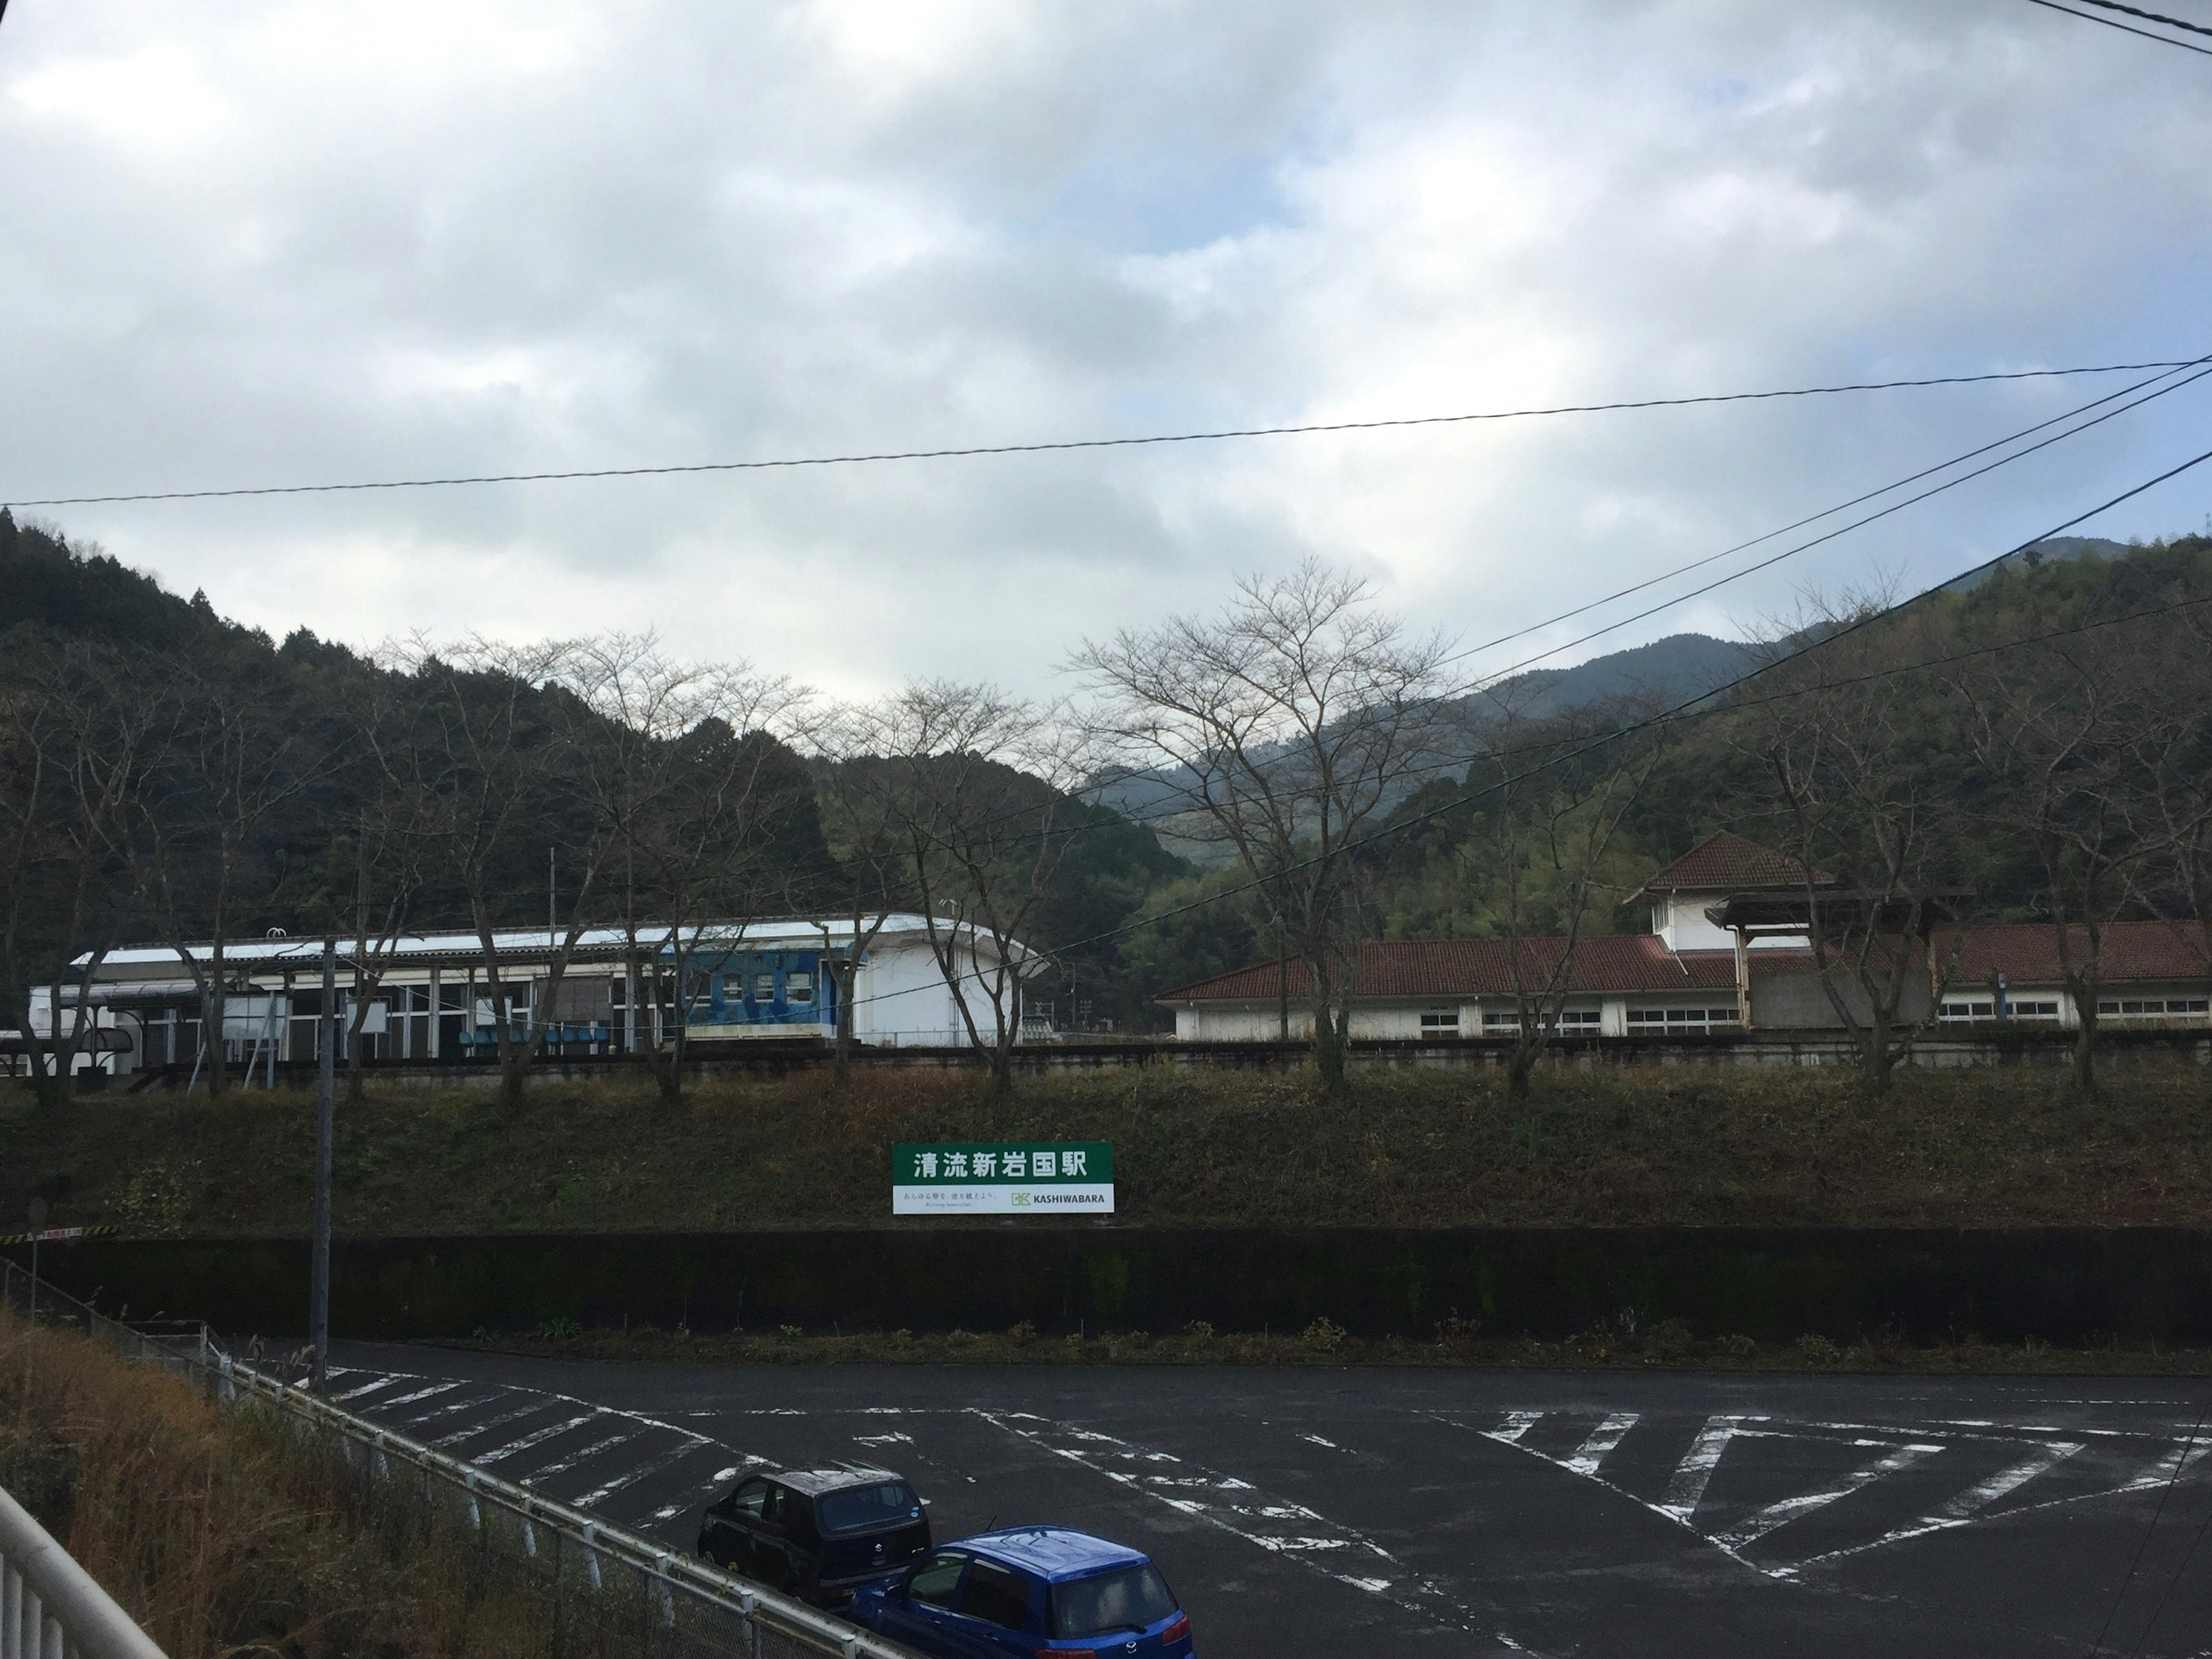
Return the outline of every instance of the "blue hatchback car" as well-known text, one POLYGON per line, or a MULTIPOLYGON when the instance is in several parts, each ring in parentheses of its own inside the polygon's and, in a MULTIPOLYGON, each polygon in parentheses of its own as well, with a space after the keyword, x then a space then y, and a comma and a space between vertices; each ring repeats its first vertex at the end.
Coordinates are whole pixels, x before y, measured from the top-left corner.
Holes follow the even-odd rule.
POLYGON ((1193 1651, 1190 1622, 1155 1565, 1140 1553, 1060 1526, 998 1530, 945 1544, 896 1580, 858 1592, 849 1616, 878 1632, 939 1659, 1188 1659, 1193 1651))

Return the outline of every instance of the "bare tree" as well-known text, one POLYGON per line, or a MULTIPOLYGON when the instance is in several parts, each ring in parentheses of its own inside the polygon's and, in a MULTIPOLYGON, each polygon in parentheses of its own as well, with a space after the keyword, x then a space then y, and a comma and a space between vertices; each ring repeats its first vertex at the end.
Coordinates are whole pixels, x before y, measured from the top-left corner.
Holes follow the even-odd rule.
POLYGON ((260 838, 274 818, 322 781, 337 763, 337 751, 317 721, 269 685, 249 684, 224 666, 173 659, 168 666, 178 713, 152 787, 137 792, 128 861, 143 903, 199 994, 209 1093, 219 1097, 226 1089, 227 1007, 231 988, 228 950, 237 927, 257 897, 252 884, 266 875, 260 838), (205 935, 209 950, 204 961, 191 949, 195 933, 205 935))
POLYGON ((1525 1098, 1535 1064, 1557 1035, 1574 979, 1578 949, 1595 908, 1609 909, 1622 891, 1606 879, 1607 861, 1622 823, 1658 759, 1657 744, 1625 739, 1597 757, 1576 757, 1620 711, 1597 708, 1572 718, 1531 722, 1509 702, 1484 724, 1491 750, 1469 775, 1470 786, 1486 786, 1475 833, 1457 849, 1470 880, 1489 888, 1498 932, 1505 942, 1508 981, 1516 1006, 1514 1039, 1506 1058, 1509 1097, 1525 1098), (1540 930, 1547 942, 1539 948, 1528 936, 1540 930))
POLYGON ((901 880, 920 904, 927 939, 970 1044, 985 1058, 996 1089, 1011 1086, 1012 1050, 1020 1035, 1024 984, 1044 965, 1024 937, 1071 843, 1070 792, 1087 774, 1081 745, 1051 709, 1042 709, 986 686, 935 682, 911 685, 869 717, 885 752, 880 760, 849 759, 846 765, 882 767, 881 802, 903 850, 901 880))
POLYGON ((1966 714, 1966 732, 1988 784, 1979 817, 2025 848, 2039 873, 2042 905, 2049 919, 2060 971, 2076 1012, 2072 1075, 2085 1095, 2096 1091, 2095 1057, 2108 927, 2134 906, 2156 843, 2141 835, 2136 810, 2142 753, 2166 748, 2163 734, 2176 724, 2155 690, 2137 672, 2134 643, 2102 632, 1972 658, 1950 682, 1966 714))
POLYGON ((132 892, 119 844, 141 803, 173 710, 158 682, 132 683, 136 661, 102 647, 76 643, 51 649, 24 645, 12 651, 0 682, 0 1026, 18 1032, 27 1055, 33 1090, 42 1106, 62 1103, 74 1064, 97 1028, 91 987, 133 912, 132 892), (44 991, 50 1024, 42 1034, 33 1018, 33 995, 44 991))
POLYGON ((894 903, 914 902, 907 878, 908 840, 902 825, 900 772, 880 762, 899 746, 898 722, 885 705, 841 707, 833 710, 811 731, 817 791, 828 815, 827 830, 840 866, 842 944, 824 933, 824 955, 837 983, 834 1074, 839 1087, 848 1082, 859 970, 894 914, 894 903))
POLYGON ((1201 836, 1232 853, 1262 898, 1287 955, 1296 955, 1307 970, 1316 1065, 1332 1090, 1344 1085, 1357 966, 1367 927, 1358 847, 1448 739, 1455 722, 1440 669, 1449 647, 1441 635, 1410 637, 1397 620, 1376 611, 1366 580, 1310 561, 1282 578, 1247 578, 1219 618, 1179 617, 1151 632, 1125 630, 1103 643, 1087 643, 1074 662, 1097 698, 1088 723, 1120 760, 1134 768, 1164 769, 1187 790, 1201 836))
POLYGON ((2161 718, 2143 722, 2126 736, 2136 782, 2128 804, 2147 862, 2139 891, 2142 904, 2191 950, 2202 974, 2212 977, 2212 622, 2201 606, 2179 606, 2151 625, 2132 627, 2129 644, 2135 672, 2160 690, 2161 718))
POLYGON ((1954 892, 1939 885, 1939 860, 1957 846, 1958 804, 1946 759, 1931 744, 1925 727, 1931 677, 1899 670, 1899 663, 1923 654, 1925 618, 1916 617, 1853 632, 1838 631, 1886 608, 1880 593, 1829 601, 1814 597, 1803 615, 1768 643, 1776 658, 1794 657, 1777 672, 1766 700, 1734 726, 1732 739, 1758 761, 1767 779, 1766 808, 1778 817, 1804 880, 1803 901, 1818 981, 1832 1012, 1859 1051, 1863 1077, 1872 1092, 1887 1092, 1893 1073, 1936 1017, 1953 962, 1934 951, 1935 930, 1950 918, 1954 892), (1826 635, 1830 642, 1793 656, 1807 637, 1826 635))
MULTIPOLYGON (((738 665, 693 664, 668 657, 651 634, 580 641, 562 655, 558 682, 572 696, 556 706, 567 756, 560 775, 591 838, 592 870, 605 869, 605 906, 623 934, 627 988, 625 1006, 666 1104, 679 1104, 688 1033, 705 979, 696 963, 726 956, 741 941, 744 919, 767 903, 789 898, 790 865, 778 855, 780 837, 812 806, 805 774, 779 738, 801 718, 810 693, 786 680, 738 665)), ((580 908, 571 922, 571 945, 583 921, 580 908)))
POLYGON ((504 977, 498 941, 499 910, 507 897, 504 874, 523 848, 541 845, 548 795, 544 765, 550 737, 541 687, 557 672, 568 648, 560 642, 513 646, 476 637, 442 651, 419 637, 385 648, 383 665, 410 678, 409 696, 378 744, 376 759, 389 787, 460 893, 477 939, 505 1101, 510 1108, 520 1106, 537 1037, 504 977))

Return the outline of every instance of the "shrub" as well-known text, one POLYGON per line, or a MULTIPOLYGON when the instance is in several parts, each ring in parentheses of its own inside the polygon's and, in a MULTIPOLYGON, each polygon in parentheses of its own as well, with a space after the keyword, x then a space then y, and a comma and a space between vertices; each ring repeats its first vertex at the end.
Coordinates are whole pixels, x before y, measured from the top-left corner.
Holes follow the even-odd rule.
POLYGON ((1692 1333, 1686 1322, 1679 1319, 1668 1319, 1653 1327, 1645 1340, 1645 1351, 1653 1360, 1663 1364, 1677 1364, 1689 1358, 1693 1347, 1692 1333))
POLYGON ((1716 1346, 1717 1352, 1725 1358, 1735 1363, 1747 1363, 1758 1358, 1759 1346, 1756 1340, 1738 1332, 1722 1338, 1716 1346))
POLYGON ((1322 1315, 1312 1321, 1301 1334, 1301 1340, 1306 1347, 1317 1353, 1332 1354, 1339 1351, 1346 1337, 1346 1331, 1322 1315))
POLYGON ((1215 1328, 1209 1322, 1200 1319, 1189 1322, 1185 1328, 1185 1335, 1200 1342, 1211 1341, 1216 1335, 1215 1328))
POLYGON ((1024 1346, 1035 1342, 1038 1334, 1036 1328, 1032 1322, 1025 1319, 1018 1322, 1008 1329, 1006 1334, 1015 1343, 1024 1346))
POLYGON ((1808 1364, 1832 1364, 1841 1357, 1838 1346, 1828 1337, 1816 1334, 1805 1334, 1799 1338, 1796 1345, 1796 1352, 1801 1361, 1808 1364))

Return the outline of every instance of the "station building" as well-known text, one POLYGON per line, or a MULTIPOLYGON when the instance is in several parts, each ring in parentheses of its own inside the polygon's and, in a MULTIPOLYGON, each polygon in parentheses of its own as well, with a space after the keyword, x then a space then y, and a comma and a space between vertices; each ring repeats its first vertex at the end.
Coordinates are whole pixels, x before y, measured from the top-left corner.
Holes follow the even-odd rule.
MULTIPOLYGON (((1604 1038, 1661 1037, 1754 1030, 1832 1030, 1841 1027, 1810 948, 1806 909, 1815 902, 1843 910, 1853 902, 1832 880, 1775 850, 1725 831, 1708 837, 1649 880, 1633 898, 1650 903, 1646 933, 1584 936, 1575 943, 1557 1024, 1559 1036, 1604 1038)), ((1563 937, 1376 942, 1363 945, 1354 980, 1352 1034, 1356 1040, 1431 1041, 1516 1035, 1520 1017, 1514 974, 1532 994, 1551 984, 1569 944, 1563 937)), ((1929 905, 1928 937, 1913 944, 1917 970, 1899 1015, 1909 1021, 1925 1018, 1936 996, 1938 1028, 2079 1028, 2080 1014, 2066 986, 2055 927, 2041 923, 1960 926, 1948 921, 1954 894, 1929 905)), ((2212 953, 2199 926, 2132 921, 2104 927, 2098 1022, 2117 1029, 2212 1024, 2212 953)), ((1310 983, 1301 963, 1264 961, 1168 992, 1156 1000, 1175 1013, 1177 1038, 1193 1042, 1278 1041, 1286 1010, 1291 1038, 1312 1036, 1310 983)), ((2087 959, 2087 929, 2075 927, 2067 940, 2073 961, 2087 959)))
MULTIPOLYGON (((652 952, 668 969, 636 971, 628 936, 619 928, 589 929, 580 936, 556 987, 549 972, 560 938, 544 928, 500 930, 494 937, 507 1022, 550 1054, 574 1057, 640 1051, 683 1019, 687 1046, 703 1057, 747 1042, 833 1039, 839 1015, 837 963, 854 948, 853 921, 792 918, 711 923, 698 929, 680 997, 670 950, 652 952)), ((496 1021, 482 941, 473 932, 406 936, 375 955, 383 970, 361 1025, 365 1059, 372 1062, 459 1062, 496 1057, 496 1021)), ((203 1006, 195 980, 172 946, 138 945, 112 951, 100 963, 88 994, 100 1050, 77 1063, 118 1073, 194 1066, 205 1059, 203 1006)), ((226 942, 223 1050, 230 1065, 288 1064, 314 1059, 321 1006, 322 939, 275 937, 226 942)), ((872 1046, 963 1046, 971 1040, 923 915, 894 913, 876 927, 854 977, 853 1036, 872 1046)), ((1044 958, 1017 945, 1003 963, 990 934, 939 919, 935 928, 969 984, 963 988, 987 1038, 993 1026, 983 981, 1004 975, 1020 1019, 1021 984, 1043 969, 1044 958)), ((342 1034, 352 1027, 353 942, 338 940, 342 1034)), ((54 1030, 56 988, 33 993, 32 1024, 41 1036, 54 1030)), ((61 1030, 76 1018, 77 987, 59 987, 61 1030)), ((214 959, 211 944, 185 947, 203 971, 214 959)), ((15 1057, 0 1050, 0 1066, 28 1067, 18 1039, 15 1057)))

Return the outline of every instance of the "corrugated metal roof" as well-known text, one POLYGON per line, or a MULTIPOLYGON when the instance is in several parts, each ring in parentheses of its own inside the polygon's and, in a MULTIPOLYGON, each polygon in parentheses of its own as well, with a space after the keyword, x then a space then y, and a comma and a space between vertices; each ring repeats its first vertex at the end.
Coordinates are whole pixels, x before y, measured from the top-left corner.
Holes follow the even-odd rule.
MULTIPOLYGON (((855 933, 850 920, 775 918, 754 921, 726 920, 699 924, 701 939, 709 945, 744 948, 848 944, 855 933)), ((225 962, 250 969, 262 965, 301 966, 320 963, 321 936, 228 940, 224 946, 225 962)), ((473 932, 405 936, 398 941, 388 957, 392 961, 481 956, 482 942, 473 932)), ((102 970, 176 967, 178 952, 167 945, 139 945, 109 951, 102 962, 102 970)), ((542 928, 495 929, 494 940, 501 955, 544 956, 561 936, 542 928)), ((627 947, 628 934, 618 927, 586 929, 580 937, 575 953, 583 957, 609 957, 627 947)), ((924 933, 927 920, 918 914, 894 913, 887 917, 881 933, 892 936, 924 933)), ((667 936, 665 923, 640 929, 640 942, 653 949, 667 936)), ((211 942, 193 942, 186 947, 198 961, 212 957, 211 942)), ((338 942, 342 957, 349 954, 353 942, 342 935, 338 942)))

